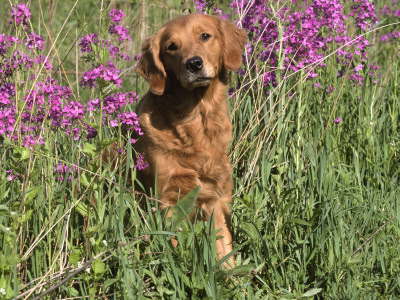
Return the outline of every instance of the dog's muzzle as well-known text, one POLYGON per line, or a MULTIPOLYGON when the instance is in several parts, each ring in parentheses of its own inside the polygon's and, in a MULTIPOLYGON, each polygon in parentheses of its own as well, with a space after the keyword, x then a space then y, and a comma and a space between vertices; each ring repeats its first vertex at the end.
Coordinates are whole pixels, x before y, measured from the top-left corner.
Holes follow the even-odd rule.
POLYGON ((188 71, 192 73, 196 73, 202 70, 204 64, 202 58, 198 56, 196 56, 191 58, 186 61, 185 66, 188 71))

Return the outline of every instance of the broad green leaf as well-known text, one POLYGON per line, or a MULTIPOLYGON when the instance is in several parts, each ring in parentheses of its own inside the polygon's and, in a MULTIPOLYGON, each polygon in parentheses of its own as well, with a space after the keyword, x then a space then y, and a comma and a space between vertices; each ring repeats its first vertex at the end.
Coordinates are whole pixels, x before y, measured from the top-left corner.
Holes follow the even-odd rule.
POLYGON ((34 198, 39 192, 42 186, 41 185, 36 187, 35 187, 31 189, 27 192, 25 197, 25 201, 24 205, 30 204, 29 203, 28 201, 35 199, 34 198))
POLYGON ((74 251, 69 255, 68 259, 70 263, 76 266, 79 261, 80 261, 81 257, 80 253, 76 251, 74 251))
POLYGON ((21 158, 19 159, 24 160, 25 160, 29 158, 30 156, 31 150, 28 148, 24 148, 21 153, 21 158))
POLYGON ((83 153, 91 158, 93 158, 99 154, 99 152, 96 145, 89 143, 84 143, 82 150, 83 153))
POLYGON ((83 203, 85 202, 80 201, 75 207, 76 210, 84 217, 88 216, 88 212, 89 210, 87 204, 83 203))
POLYGON ((115 138, 112 138, 108 139, 104 139, 98 142, 99 148, 103 149, 117 141, 117 139, 115 138))
POLYGON ((92 264, 92 269, 95 275, 98 276, 102 275, 105 271, 105 264, 100 260, 95 260, 92 264))
POLYGON ((184 219, 188 217, 195 207, 195 202, 200 192, 201 187, 199 186, 198 186, 187 194, 186 196, 177 202, 172 211, 172 215, 171 220, 172 227, 171 229, 173 232, 177 230, 184 219))
POLYGON ((322 288, 314 288, 312 289, 311 289, 306 292, 301 296, 303 297, 310 297, 314 296, 322 291, 322 288))

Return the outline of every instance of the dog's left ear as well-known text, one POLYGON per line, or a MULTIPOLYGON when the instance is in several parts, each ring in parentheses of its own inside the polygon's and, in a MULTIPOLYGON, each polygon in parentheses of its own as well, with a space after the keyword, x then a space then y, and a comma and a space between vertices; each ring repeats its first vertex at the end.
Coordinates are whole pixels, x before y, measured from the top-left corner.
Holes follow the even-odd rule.
POLYGON ((160 36, 162 31, 161 31, 151 36, 143 42, 142 49, 142 55, 139 61, 137 66, 136 71, 146 79, 149 83, 149 88, 152 93, 158 95, 162 95, 164 92, 166 84, 166 73, 162 62, 160 59, 160 36))
POLYGON ((223 37, 224 43, 223 58, 223 62, 226 69, 232 71, 239 69, 242 63, 242 53, 244 49, 247 37, 246 32, 242 29, 240 29, 230 22, 226 20, 221 20, 221 32, 223 37))

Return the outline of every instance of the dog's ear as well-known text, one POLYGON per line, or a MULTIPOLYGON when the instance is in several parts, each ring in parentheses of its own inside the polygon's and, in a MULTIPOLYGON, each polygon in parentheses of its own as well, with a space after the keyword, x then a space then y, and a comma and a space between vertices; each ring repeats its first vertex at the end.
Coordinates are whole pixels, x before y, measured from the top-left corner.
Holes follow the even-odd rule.
POLYGON ((166 82, 166 73, 162 62, 160 59, 160 32, 156 34, 154 34, 145 40, 142 45, 142 55, 139 61, 136 69, 138 73, 142 76, 149 82, 149 86, 150 90, 153 94, 160 95, 164 93, 166 82))
POLYGON ((242 53, 244 49, 247 37, 246 32, 242 29, 240 29, 230 22, 226 20, 221 20, 221 31, 223 38, 224 43, 223 58, 223 62, 226 69, 232 71, 239 69, 242 63, 242 53))

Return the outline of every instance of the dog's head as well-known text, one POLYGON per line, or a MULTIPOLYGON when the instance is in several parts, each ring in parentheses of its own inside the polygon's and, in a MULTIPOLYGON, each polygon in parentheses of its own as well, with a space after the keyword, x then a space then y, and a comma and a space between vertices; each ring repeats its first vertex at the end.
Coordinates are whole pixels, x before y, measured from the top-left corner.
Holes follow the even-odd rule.
POLYGON ((244 48, 247 36, 244 30, 238 28, 228 21, 212 16, 195 14, 179 17, 169 22, 157 33, 145 40, 142 46, 142 55, 138 63, 137 70, 149 83, 151 93, 162 95, 165 89, 168 76, 174 76, 181 86, 188 90, 192 90, 198 87, 207 86, 225 69, 231 71, 236 70, 241 66, 242 60, 241 54, 244 48))

